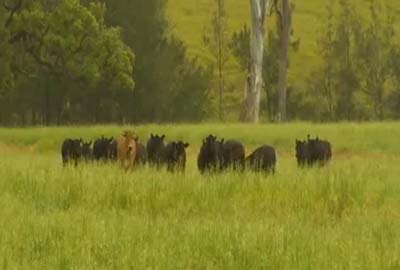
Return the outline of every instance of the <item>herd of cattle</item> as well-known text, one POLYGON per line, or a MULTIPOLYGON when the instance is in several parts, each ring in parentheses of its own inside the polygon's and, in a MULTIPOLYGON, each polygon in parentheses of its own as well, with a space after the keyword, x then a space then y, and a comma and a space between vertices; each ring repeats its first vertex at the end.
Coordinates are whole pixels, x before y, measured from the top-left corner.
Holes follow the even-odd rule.
MULTIPOLYGON (((151 134, 146 145, 140 142, 136 133, 132 131, 125 131, 117 138, 107 138, 103 136, 94 142, 85 142, 81 139, 67 139, 63 142, 61 151, 63 164, 66 165, 70 163, 77 165, 79 161, 118 162, 126 170, 132 169, 137 166, 142 166, 148 164, 152 167, 159 168, 166 167, 168 171, 172 172, 177 171, 181 172, 185 170, 186 162, 186 149, 190 144, 179 140, 165 143, 165 135, 160 136, 151 134)), ((245 148, 240 141, 219 139, 216 136, 210 135, 203 140, 198 156, 197 163, 200 173, 223 171, 229 169, 242 171, 246 168, 256 172, 274 173, 277 160, 276 150, 272 146, 266 145, 261 146, 248 156, 245 156, 245 148)), ((317 138, 311 139, 309 134, 307 139, 303 141, 296 140, 295 146, 297 163, 301 167, 319 165, 325 165, 332 157, 331 144, 327 141, 317 138)))

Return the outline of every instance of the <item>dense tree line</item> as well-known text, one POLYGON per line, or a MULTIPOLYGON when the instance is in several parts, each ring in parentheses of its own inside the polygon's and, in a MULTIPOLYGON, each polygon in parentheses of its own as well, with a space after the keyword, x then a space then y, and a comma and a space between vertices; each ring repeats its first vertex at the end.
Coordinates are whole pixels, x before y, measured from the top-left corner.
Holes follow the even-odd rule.
POLYGON ((375 0, 368 1, 369 7, 368 17, 363 19, 349 1, 340 1, 337 8, 332 5, 328 6, 326 23, 318 44, 323 61, 321 66, 309 77, 309 92, 304 95, 302 99, 306 103, 303 117, 321 120, 377 120, 398 118, 400 114, 399 97, 399 46, 396 42, 394 17, 388 9, 375 0), (312 117, 306 116, 312 113, 312 117))
MULTIPOLYGON (((0 125, 44 125, 114 123, 165 122, 195 122, 209 119, 223 118, 227 107, 224 93, 227 83, 225 73, 227 59, 233 56, 237 61, 243 74, 247 74, 251 65, 250 50, 251 29, 246 26, 236 31, 232 36, 227 36, 224 1, 216 0, 216 11, 211 20, 209 35, 205 35, 204 46, 209 48, 213 58, 211 65, 189 57, 184 43, 170 33, 165 13, 167 0, 61 0, 57 1, 39 0, 5 0, 0 10, 0 125)), ((299 86, 293 77, 285 83, 286 74, 285 69, 290 68, 290 56, 301 48, 299 40, 293 40, 293 30, 297 25, 290 25, 292 16, 296 16, 294 8, 288 1, 274 0, 267 16, 275 17, 277 23, 267 26, 264 43, 262 78, 264 82, 260 108, 261 118, 273 121, 288 119, 303 119, 324 121, 397 119, 400 115, 400 51, 394 14, 377 0, 368 0, 369 9, 368 16, 362 16, 349 1, 339 1, 328 5, 324 23, 316 40, 322 61, 308 77, 307 85, 299 86), (284 17, 284 7, 290 7, 286 21, 284 17), (287 114, 282 116, 282 110, 287 108, 287 114)), ((243 84, 236 87, 238 105, 243 97, 243 84)))
POLYGON ((165 1, 157 0, 82 1, 74 0, 46 1, 20 0, 10 0, 5 2, 0 14, 1 25, 0 31, 2 38, 0 42, 1 55, 0 80, 0 123, 5 124, 39 124, 48 125, 53 124, 170 121, 196 121, 205 118, 210 76, 210 71, 198 64, 196 59, 187 58, 184 44, 174 37, 167 35, 168 24, 165 18, 165 1))

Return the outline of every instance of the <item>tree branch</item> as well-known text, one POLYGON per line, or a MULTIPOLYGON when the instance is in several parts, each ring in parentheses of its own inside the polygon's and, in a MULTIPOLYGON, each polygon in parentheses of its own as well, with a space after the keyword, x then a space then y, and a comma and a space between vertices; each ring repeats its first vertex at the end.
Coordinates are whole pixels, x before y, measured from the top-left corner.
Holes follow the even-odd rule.
POLYGON ((20 10, 22 6, 23 0, 18 0, 17 4, 13 7, 11 7, 7 5, 6 1, 4 1, 3 5, 5 9, 9 12, 10 12, 10 14, 5 23, 4 27, 7 28, 8 28, 12 21, 15 13, 19 10, 20 10))
POLYGON ((83 34, 79 43, 78 47, 74 50, 73 50, 72 54, 75 55, 79 53, 83 48, 83 44, 86 39, 89 35, 90 34, 87 33, 83 34))

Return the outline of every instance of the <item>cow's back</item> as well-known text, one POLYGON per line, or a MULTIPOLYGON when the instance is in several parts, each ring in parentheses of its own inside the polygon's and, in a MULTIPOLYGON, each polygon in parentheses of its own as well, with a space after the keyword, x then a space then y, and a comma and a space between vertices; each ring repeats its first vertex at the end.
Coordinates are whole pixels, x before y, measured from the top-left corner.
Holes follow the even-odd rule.
POLYGON ((224 143, 223 148, 223 157, 224 167, 226 168, 232 166, 233 166, 235 170, 237 166, 241 167, 241 169, 244 169, 245 157, 245 149, 243 145, 243 144, 238 141, 233 140, 229 140, 224 143))
POLYGON ((256 149, 252 154, 247 157, 247 160, 250 165, 251 169, 255 171, 259 171, 263 170, 266 172, 274 172, 276 163, 276 152, 274 148, 271 146, 265 145, 256 149))

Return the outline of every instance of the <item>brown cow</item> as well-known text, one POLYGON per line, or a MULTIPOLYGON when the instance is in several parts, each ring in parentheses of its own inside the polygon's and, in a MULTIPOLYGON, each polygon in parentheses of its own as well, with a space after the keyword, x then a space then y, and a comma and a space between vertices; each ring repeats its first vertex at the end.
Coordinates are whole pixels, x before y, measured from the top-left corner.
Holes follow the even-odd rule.
POLYGON ((122 135, 117 139, 117 154, 118 160, 123 168, 126 170, 133 169, 135 162, 137 151, 137 145, 138 137, 136 133, 132 131, 124 131, 122 135))

